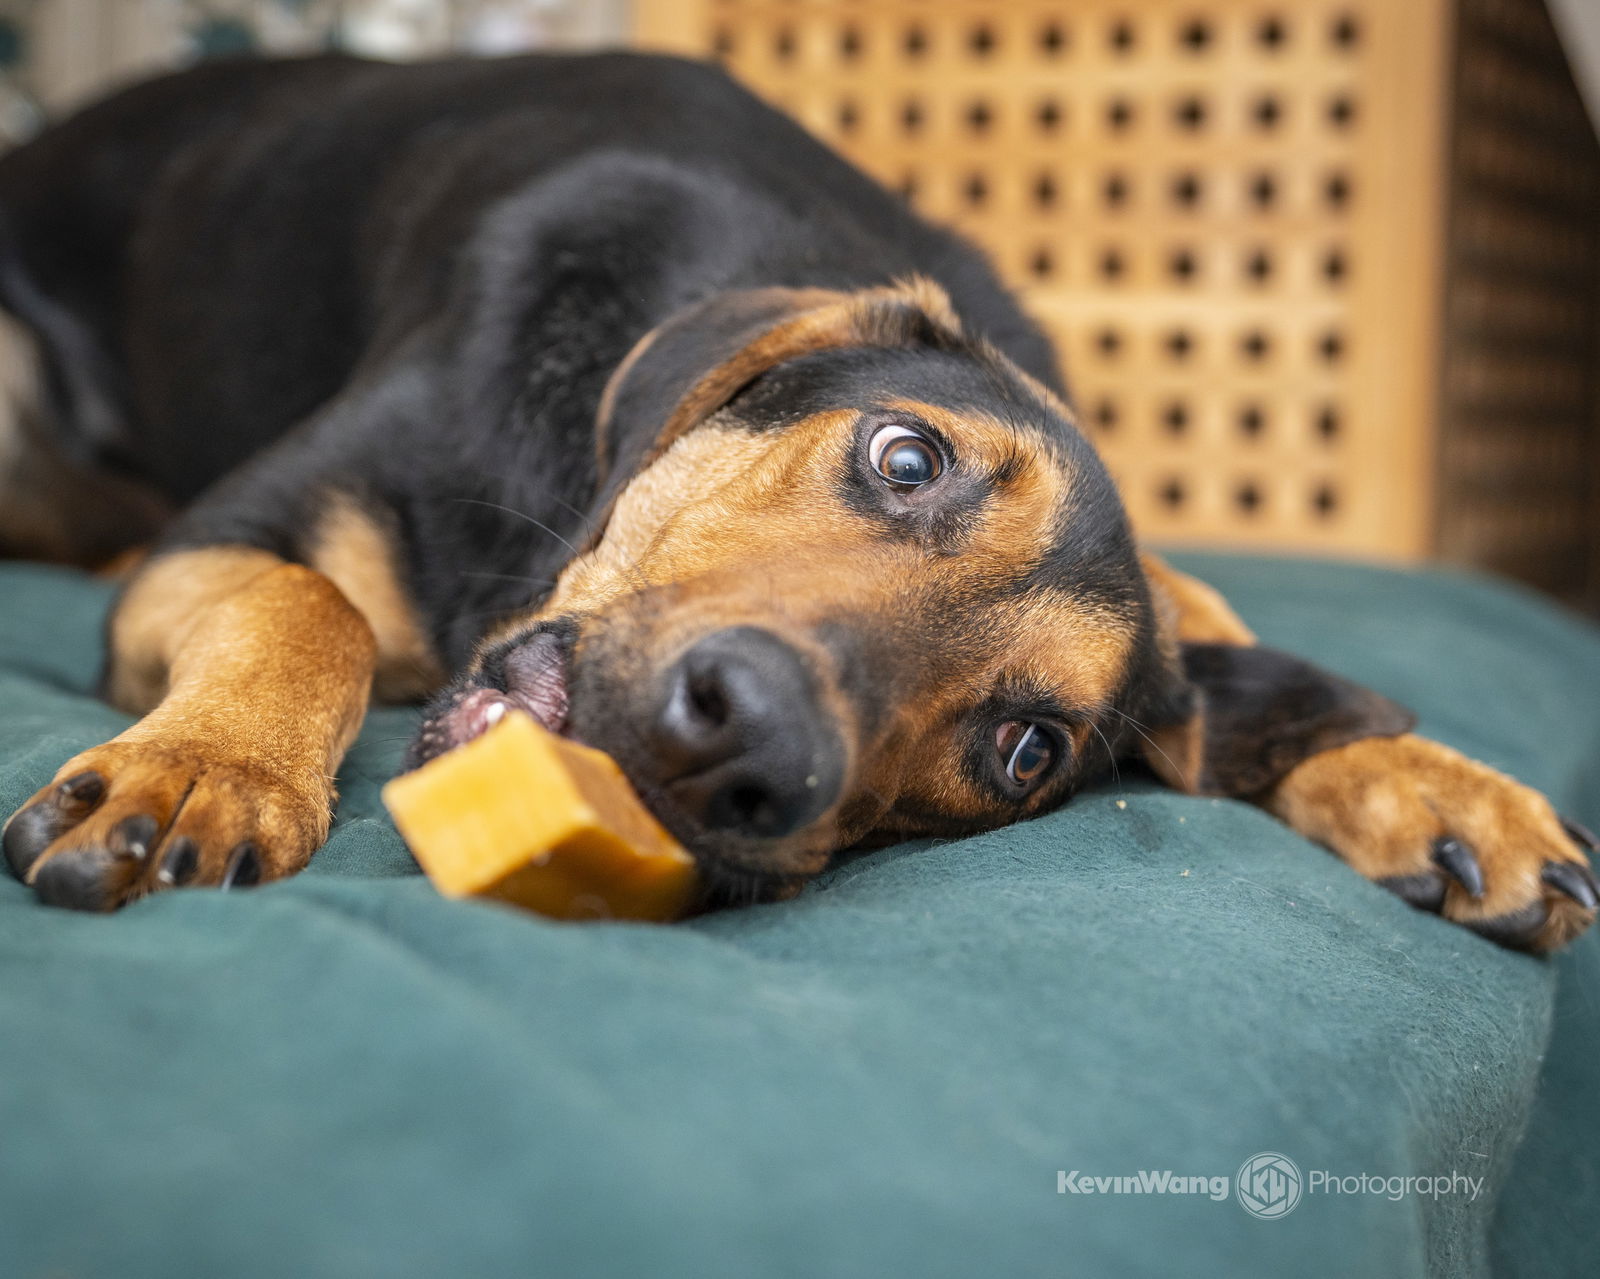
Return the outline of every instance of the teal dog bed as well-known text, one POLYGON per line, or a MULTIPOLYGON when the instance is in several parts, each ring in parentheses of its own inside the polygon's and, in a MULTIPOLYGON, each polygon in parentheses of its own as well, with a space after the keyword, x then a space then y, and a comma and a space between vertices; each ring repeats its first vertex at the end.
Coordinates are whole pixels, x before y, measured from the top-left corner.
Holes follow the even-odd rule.
MULTIPOLYGON (((890 849, 843 864, 797 900, 671 927, 566 925, 437 896, 417 873, 377 800, 413 720, 405 711, 375 713, 344 771, 339 827, 303 877, 248 892, 175 891, 101 918, 45 909, 9 877, 0 887, 0 1274, 23 1277, 616 1275, 687 1276, 840 1275, 1592 1275, 1600 1261, 1600 938, 1590 935, 1553 962, 1508 953, 1404 905, 1250 806, 1179 796, 1132 777, 1105 785, 1051 817, 966 841, 890 849), (1246 1212, 1235 1189, 1241 1165, 1258 1154, 1282 1155, 1254 1201, 1268 1218, 1246 1212), (1140 1173, 1174 1179, 1133 1193, 1140 1173)), ((1186 556, 1262 635, 1410 704, 1427 731, 1544 789, 1576 819, 1600 821, 1600 634, 1545 603, 1468 578, 1329 565, 1186 556)), ((126 721, 91 697, 109 588, 72 574, 13 565, 0 570, 0 809, 10 812, 71 754, 119 731, 126 721)))

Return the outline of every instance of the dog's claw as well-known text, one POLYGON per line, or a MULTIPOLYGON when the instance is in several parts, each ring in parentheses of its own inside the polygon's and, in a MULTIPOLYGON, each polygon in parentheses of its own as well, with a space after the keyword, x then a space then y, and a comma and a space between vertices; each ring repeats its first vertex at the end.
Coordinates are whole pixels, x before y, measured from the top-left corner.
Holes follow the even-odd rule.
POLYGON ((1600 886, 1591 870, 1575 863, 1565 862, 1547 862, 1541 871, 1541 881, 1569 897, 1587 910, 1595 910, 1600 903, 1600 886))
POLYGON ((1449 881, 1457 882, 1473 899, 1481 899, 1486 888, 1482 870, 1473 851, 1463 841, 1445 835, 1434 841, 1430 858, 1437 871, 1426 871, 1414 874, 1383 877, 1377 882, 1415 908, 1437 914, 1443 912, 1449 881))
POLYGON ((173 840, 162 860, 156 877, 163 885, 171 887, 180 886, 192 879, 198 868, 198 847, 191 838, 180 836, 173 840))
MULTIPOLYGON (((1468 927, 1482 936, 1503 946, 1521 949, 1546 949, 1540 935, 1552 917, 1552 909, 1548 901, 1536 901, 1517 911, 1485 919, 1464 921, 1468 927)), ((1593 911, 1600 903, 1600 883, 1588 867, 1572 862, 1547 862, 1539 875, 1542 883, 1571 899, 1585 910, 1593 911)))
POLYGON ((1560 822, 1566 834, 1581 847, 1592 853, 1600 853, 1600 838, 1583 825, 1569 818, 1561 817, 1560 822))
POLYGON ((132 858, 136 861, 144 861, 160 832, 156 820, 148 815, 136 815, 123 820, 113 829, 109 841, 112 853, 132 858))
POLYGON ((225 890, 237 887, 248 887, 259 883, 261 876, 261 866, 258 852, 254 844, 247 841, 236 847, 232 854, 220 887, 225 890))
POLYGON ((1473 899, 1481 899, 1485 891, 1485 884, 1482 870, 1473 851, 1459 840, 1449 837, 1443 837, 1434 842, 1431 858, 1434 864, 1459 884, 1473 899))
POLYGON ((79 818, 99 803, 106 790, 104 778, 97 772, 88 771, 63 781, 58 788, 58 806, 79 818))

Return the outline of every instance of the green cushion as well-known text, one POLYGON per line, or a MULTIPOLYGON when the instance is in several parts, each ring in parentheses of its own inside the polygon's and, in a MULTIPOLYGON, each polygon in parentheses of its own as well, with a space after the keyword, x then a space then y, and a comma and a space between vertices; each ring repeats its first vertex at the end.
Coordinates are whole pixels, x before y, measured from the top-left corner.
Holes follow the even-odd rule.
MULTIPOLYGON (((0 875, 0 1274, 76 1277, 562 1275, 1037 1275, 1142 1273, 1348 1275, 1590 1275, 1597 1255, 1595 1138, 1600 1137, 1600 942, 1589 936, 1554 963, 1508 953, 1404 905, 1258 811, 1237 803, 1181 797, 1132 778, 1085 795, 1057 815, 971 840, 888 850, 846 863, 795 902, 713 916, 685 926, 567 925, 435 895, 383 817, 376 790, 397 763, 412 715, 375 713, 344 771, 341 823, 306 875, 249 892, 162 893, 109 918, 48 910, 0 875), (1258 1151, 1283 1152, 1310 1175, 1466 1174, 1485 1181, 1479 1198, 1310 1193, 1282 1221, 1255 1220, 1230 1197, 1058 1193, 1058 1172, 1226 1177, 1258 1151)), ((1270 643, 1298 651, 1412 705, 1426 730, 1543 788, 1574 817, 1600 818, 1600 634, 1526 594, 1466 578, 1339 565, 1189 556, 1270 643)), ((10 811, 70 756, 127 722, 91 697, 109 588, 84 577, 27 566, 0 568, 0 809, 10 811)))

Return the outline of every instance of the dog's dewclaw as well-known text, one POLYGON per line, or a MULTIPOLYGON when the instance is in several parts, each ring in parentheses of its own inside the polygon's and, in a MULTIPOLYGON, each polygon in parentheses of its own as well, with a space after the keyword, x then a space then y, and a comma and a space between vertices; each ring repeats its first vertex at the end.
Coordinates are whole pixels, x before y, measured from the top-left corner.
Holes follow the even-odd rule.
POLYGON ((382 796, 411 851, 440 892, 449 897, 477 896, 502 900, 555 918, 669 921, 683 916, 695 896, 694 861, 645 809, 610 756, 551 734, 525 714, 514 711, 478 738, 387 784, 382 796))

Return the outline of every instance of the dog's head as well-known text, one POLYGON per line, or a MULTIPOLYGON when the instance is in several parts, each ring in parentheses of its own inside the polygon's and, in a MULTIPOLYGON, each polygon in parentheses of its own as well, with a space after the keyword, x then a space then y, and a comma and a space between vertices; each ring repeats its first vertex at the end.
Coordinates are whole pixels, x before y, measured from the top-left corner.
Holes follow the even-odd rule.
POLYGON ((952 835, 1001 825, 1058 805, 1151 725, 1183 719, 1193 698, 1174 644, 1163 634, 1114 483, 1060 400, 983 341, 965 333, 938 288, 919 281, 859 292, 771 289, 720 295, 679 315, 642 340, 612 378, 601 407, 601 531, 535 613, 488 638, 470 670, 437 702, 422 737, 426 755, 477 734, 509 704, 612 754, 658 817, 696 855, 717 898, 745 900, 785 895, 847 846, 919 835, 952 835))

